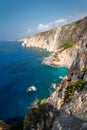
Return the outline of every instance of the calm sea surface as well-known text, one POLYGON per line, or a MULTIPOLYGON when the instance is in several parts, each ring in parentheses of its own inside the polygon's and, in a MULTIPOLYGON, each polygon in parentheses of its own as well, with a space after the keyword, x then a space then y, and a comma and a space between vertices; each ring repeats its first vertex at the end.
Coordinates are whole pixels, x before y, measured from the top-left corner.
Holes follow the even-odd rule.
POLYGON ((61 78, 60 80, 59 76, 64 76, 68 73, 68 69, 67 69, 63 67, 56 68, 52 67, 42 64, 44 57, 49 56, 49 52, 46 51, 42 49, 34 48, 29 48, 23 47, 22 48, 21 43, 15 42, 0 42, 0 119, 5 120, 5 121, 13 118, 14 119, 23 117, 28 110, 28 106, 29 108, 33 103, 35 99, 41 99, 49 97, 50 95, 53 91, 52 84, 55 83, 59 83, 61 82, 61 78), (33 84, 37 89, 38 90, 30 93, 26 91, 28 87, 32 86, 33 84))

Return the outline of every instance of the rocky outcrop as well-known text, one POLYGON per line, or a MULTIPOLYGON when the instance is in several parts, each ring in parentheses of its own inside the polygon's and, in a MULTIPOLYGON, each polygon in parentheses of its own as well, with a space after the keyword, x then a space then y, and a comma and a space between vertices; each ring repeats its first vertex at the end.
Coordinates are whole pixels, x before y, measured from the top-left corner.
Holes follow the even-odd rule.
POLYGON ((64 66, 68 68, 70 68, 72 64, 77 56, 78 50, 82 47, 78 44, 80 43, 76 44, 72 47, 68 49, 66 49, 63 51, 58 50, 53 53, 53 54, 48 57, 45 58, 43 62, 45 64, 53 66, 64 66))

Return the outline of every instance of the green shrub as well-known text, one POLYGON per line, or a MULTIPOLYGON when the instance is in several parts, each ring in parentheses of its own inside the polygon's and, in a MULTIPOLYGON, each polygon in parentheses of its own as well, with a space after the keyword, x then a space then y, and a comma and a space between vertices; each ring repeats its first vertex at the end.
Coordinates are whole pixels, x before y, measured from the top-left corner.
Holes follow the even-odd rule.
POLYGON ((85 82, 86 84, 87 82, 87 81, 83 80, 84 79, 79 79, 79 80, 75 82, 71 82, 68 86, 66 90, 65 97, 65 102, 67 102, 71 101, 74 95, 75 91, 75 90, 79 91, 83 90, 85 82))
POLYGON ((62 43, 59 48, 61 48, 59 49, 63 48, 63 50, 67 49, 73 46, 76 42, 68 41, 66 41, 62 43))
POLYGON ((86 81, 82 79, 78 80, 75 84, 75 88, 77 88, 79 90, 83 90, 84 86, 84 85, 87 81, 86 81))
POLYGON ((45 122, 47 118, 48 114, 48 109, 46 105, 46 99, 42 99, 41 101, 38 101, 38 106, 34 107, 33 106, 25 117, 24 122, 24 130, 32 129, 31 128, 33 125, 33 128, 37 129, 37 124, 43 120, 45 122))
POLYGON ((67 102, 71 101, 74 95, 74 82, 71 82, 68 86, 66 90, 65 97, 65 102, 67 102))
POLYGON ((83 68, 83 72, 87 74, 87 66, 83 68))
POLYGON ((45 98, 40 101, 40 105, 42 105, 46 103, 46 98, 45 98))

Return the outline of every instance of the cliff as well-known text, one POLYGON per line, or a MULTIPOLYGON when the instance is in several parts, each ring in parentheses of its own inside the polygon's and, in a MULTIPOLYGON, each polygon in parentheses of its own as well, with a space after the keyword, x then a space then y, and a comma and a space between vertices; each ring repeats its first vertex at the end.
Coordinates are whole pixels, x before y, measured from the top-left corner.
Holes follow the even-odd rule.
POLYGON ((60 88, 58 88, 56 92, 54 92, 50 98, 49 97, 48 102, 54 106, 55 106, 56 109, 60 111, 60 114, 56 119, 53 124, 53 126, 52 130, 67 130, 65 129, 75 130, 79 129, 80 130, 86 130, 87 128, 87 34, 83 39, 81 43, 81 48, 78 52, 77 56, 72 65, 70 69, 70 73, 68 74, 67 78, 63 80, 62 85, 61 83, 60 88))
POLYGON ((65 78, 60 85, 56 85, 57 89, 56 90, 47 100, 37 101, 31 109, 29 113, 25 116, 24 126, 24 130, 29 130, 27 129, 33 130, 31 129, 38 130, 77 130, 86 130, 87 128, 87 35, 84 35, 83 39, 80 41, 80 45, 81 47, 78 52, 76 57, 70 69, 70 70, 69 74, 65 78))
POLYGON ((66 25, 61 27, 55 28, 51 30, 37 34, 31 37, 27 38, 21 39, 24 43, 26 46, 27 47, 33 46, 36 47, 47 49, 48 51, 52 51, 54 52, 51 56, 46 58, 44 61, 45 64, 56 66, 65 66, 69 68, 70 68, 70 67, 75 59, 77 55, 77 53, 81 46, 80 45, 81 39, 82 39, 85 34, 86 36, 87 28, 87 17, 86 17, 83 19, 78 21, 71 24, 66 25))
POLYGON ((70 68, 70 72, 69 73, 62 82, 61 84, 57 85, 56 86, 56 91, 45 101, 47 102, 39 101, 36 102, 34 106, 31 110, 25 117, 24 126, 24 130, 32 129, 36 130, 78 130, 76 129, 82 130, 86 130, 87 128, 87 17, 85 17, 85 18, 72 24, 57 28, 51 30, 40 34, 38 34, 26 40, 28 40, 25 44, 31 46, 30 41, 32 39, 37 39, 34 45, 34 40, 32 46, 36 46, 44 48, 54 51, 53 54, 48 57, 44 60, 44 63, 55 66, 61 65, 66 66, 70 68), (49 44, 45 43, 46 38, 47 40, 49 44), (40 46, 37 45, 40 43, 41 40, 41 42, 40 46), (49 40, 50 38, 51 42, 49 40), (38 38, 39 35, 39 40, 38 38), (51 46, 52 43, 52 48, 51 46), (38 40, 38 44, 37 43, 38 40))

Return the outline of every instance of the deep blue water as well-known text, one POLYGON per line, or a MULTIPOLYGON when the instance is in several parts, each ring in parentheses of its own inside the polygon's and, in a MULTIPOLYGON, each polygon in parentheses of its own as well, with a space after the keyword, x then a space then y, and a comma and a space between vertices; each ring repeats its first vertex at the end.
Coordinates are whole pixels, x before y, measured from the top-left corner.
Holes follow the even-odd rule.
POLYGON ((53 90, 51 86, 53 82, 54 83, 59 83, 61 82, 61 78, 60 80, 59 76, 64 76, 68 73, 68 69, 67 69, 63 67, 56 68, 52 67, 42 64, 43 58, 49 55, 49 54, 46 50, 35 48, 29 48, 23 47, 22 48, 21 43, 13 42, 0 42, 0 119, 4 120, 8 120, 10 118, 19 118, 23 116, 28 111, 28 107, 32 104, 35 99, 41 99, 49 97, 53 90), (26 91, 29 86, 30 86, 33 85, 37 87, 37 91, 29 93, 26 91))

